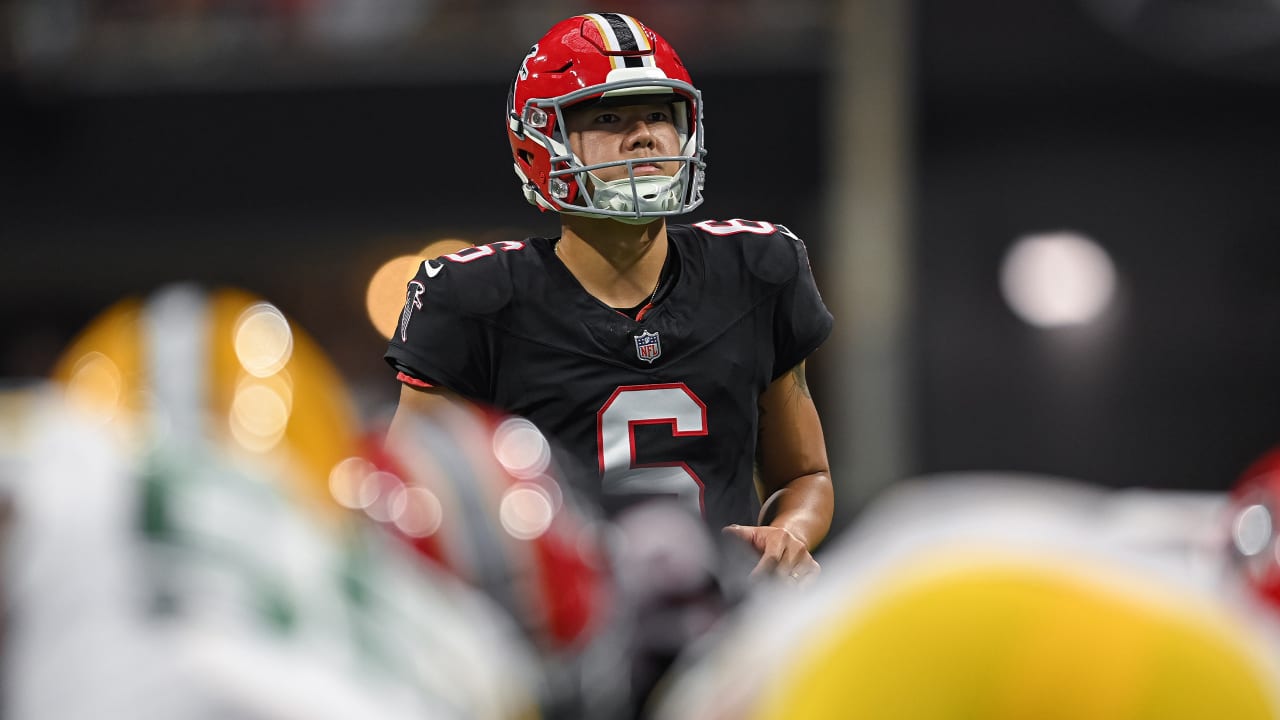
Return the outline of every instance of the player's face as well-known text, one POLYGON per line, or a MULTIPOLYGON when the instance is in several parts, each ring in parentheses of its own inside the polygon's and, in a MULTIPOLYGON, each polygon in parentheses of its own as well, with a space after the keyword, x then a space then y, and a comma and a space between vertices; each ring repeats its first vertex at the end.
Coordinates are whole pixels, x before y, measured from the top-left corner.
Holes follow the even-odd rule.
MULTIPOLYGON (((571 148, 585 165, 637 158, 678 155, 681 143, 670 104, 655 103, 571 109, 566 112, 565 120, 571 148)), ((638 163, 633 166, 635 176, 658 175, 672 176, 680 169, 680 162, 638 163)), ((602 181, 611 181, 627 177, 627 169, 624 164, 592 171, 602 181)))

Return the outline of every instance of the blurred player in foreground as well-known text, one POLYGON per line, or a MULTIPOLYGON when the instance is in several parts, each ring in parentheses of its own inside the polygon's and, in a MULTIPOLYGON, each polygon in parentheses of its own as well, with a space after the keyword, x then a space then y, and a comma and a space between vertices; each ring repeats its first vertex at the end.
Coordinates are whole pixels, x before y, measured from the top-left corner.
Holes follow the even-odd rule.
POLYGON ((679 674, 651 709, 659 719, 890 718, 897 720, 1017 720, 1047 718, 1103 720, 1266 719, 1280 717, 1280 654, 1274 615, 1263 612, 1226 570, 1227 503, 1221 494, 1194 497, 1150 492, 1116 494, 1043 478, 970 476, 905 483, 874 504, 855 528, 827 551, 823 581, 782 614, 768 594, 757 594, 722 632, 683 659, 679 674))
POLYGON ((446 406, 430 416, 401 417, 402 426, 371 459, 384 488, 364 509, 370 516, 383 521, 432 562, 489 595, 516 618, 538 652, 548 682, 543 704, 550 718, 631 718, 683 648, 709 630, 745 592, 742 580, 756 560, 739 543, 711 535, 699 518, 671 499, 657 499, 627 507, 608 521, 563 481, 549 442, 529 420, 471 406, 446 406))
POLYGON ((404 384, 393 436, 413 417, 460 398, 529 419, 566 452, 566 472, 585 479, 581 487, 610 507, 647 494, 677 497, 715 529, 743 539, 760 554, 756 572, 799 582, 820 570, 811 553, 830 529, 833 494, 822 428, 805 376, 805 359, 827 338, 833 322, 817 291, 804 244, 787 228, 769 222, 737 219, 668 226, 667 218, 689 212, 702 202, 705 155, 702 98, 675 52, 661 37, 633 17, 616 13, 578 15, 555 25, 525 54, 510 90, 506 121, 516 174, 531 205, 561 214, 561 237, 502 241, 426 260, 408 287, 406 303, 386 357, 404 384))
POLYGON ((0 488, 5 506, 3 596, 3 717, 13 720, 110 719, 311 720, 537 717, 542 671, 514 622, 489 598, 433 567, 363 518, 333 502, 328 489, 333 469, 355 452, 358 429, 343 383, 317 348, 273 306, 244 293, 174 286, 141 300, 126 300, 101 315, 66 352, 53 385, 34 385, 0 395, 0 488))

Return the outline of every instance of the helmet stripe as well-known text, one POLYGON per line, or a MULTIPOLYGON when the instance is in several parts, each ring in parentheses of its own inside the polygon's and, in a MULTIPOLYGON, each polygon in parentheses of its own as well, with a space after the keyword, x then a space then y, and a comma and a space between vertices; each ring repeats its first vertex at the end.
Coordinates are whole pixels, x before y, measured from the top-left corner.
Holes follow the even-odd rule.
POLYGON ((653 48, 646 34, 642 25, 634 17, 619 14, 618 17, 625 22, 633 34, 637 44, 637 49, 642 52, 651 52, 653 48))
POLYGON ((594 22, 604 42, 612 67, 656 67, 651 43, 637 21, 629 16, 616 13, 593 13, 585 16, 594 22), (613 53, 623 53, 620 66, 619 56, 613 53))
POLYGON ((619 51, 628 52, 635 52, 640 50, 633 30, 618 13, 604 13, 600 16, 606 21, 613 32, 617 42, 619 51))
POLYGON ((606 53, 612 68, 616 69, 618 66, 618 57, 613 54, 620 50, 618 39, 613 30, 612 25, 600 14, 592 13, 585 15, 596 27, 601 37, 605 47, 606 53))
POLYGON ((636 19, 628 15, 616 15, 626 24, 632 33, 637 45, 637 49, 641 54, 638 58, 642 61, 635 66, 656 67, 656 54, 644 29, 636 19))

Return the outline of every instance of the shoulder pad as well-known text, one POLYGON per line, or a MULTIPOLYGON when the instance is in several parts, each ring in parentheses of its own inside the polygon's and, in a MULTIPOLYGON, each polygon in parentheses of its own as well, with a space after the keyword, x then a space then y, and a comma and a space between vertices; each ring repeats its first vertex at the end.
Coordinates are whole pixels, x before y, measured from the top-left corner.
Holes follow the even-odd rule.
POLYGON ((513 293, 509 250, 522 248, 524 243, 496 243, 465 249, 425 261, 417 278, 428 285, 428 292, 464 313, 474 315, 488 315, 499 311, 511 301, 513 293))
POLYGON ((752 274, 765 283, 776 285, 790 281, 798 271, 798 254, 796 246, 801 241, 784 226, 762 221, 733 219, 724 221, 706 221, 695 223, 691 226, 706 235, 721 236, 726 240, 737 244, 747 267, 752 274))

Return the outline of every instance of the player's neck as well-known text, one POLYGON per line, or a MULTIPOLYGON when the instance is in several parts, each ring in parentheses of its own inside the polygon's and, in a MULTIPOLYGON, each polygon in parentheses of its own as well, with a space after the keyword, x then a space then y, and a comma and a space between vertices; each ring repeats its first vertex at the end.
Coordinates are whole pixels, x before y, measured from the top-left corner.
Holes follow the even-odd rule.
POLYGON ((613 307, 631 307, 651 296, 658 281, 667 253, 666 221, 660 219, 647 225, 636 226, 605 219, 565 216, 562 228, 562 236, 557 246, 557 253, 563 263, 591 295, 613 307))

